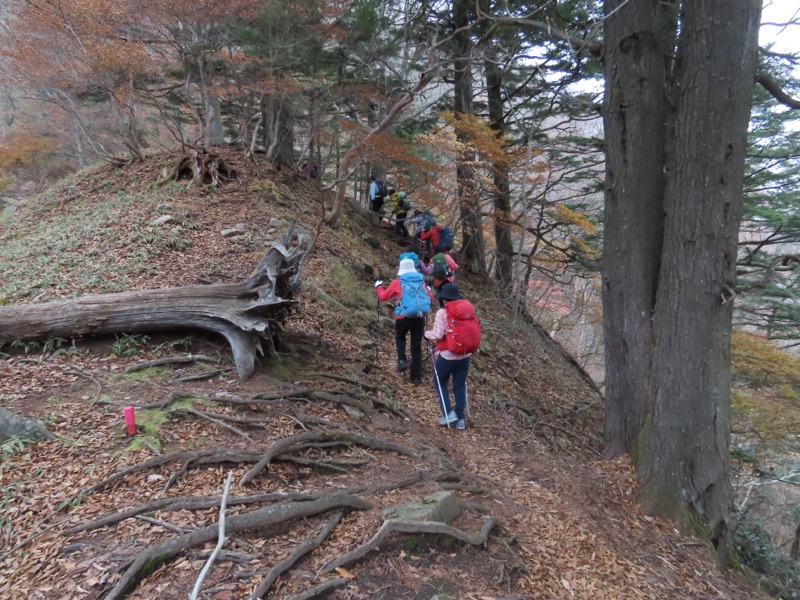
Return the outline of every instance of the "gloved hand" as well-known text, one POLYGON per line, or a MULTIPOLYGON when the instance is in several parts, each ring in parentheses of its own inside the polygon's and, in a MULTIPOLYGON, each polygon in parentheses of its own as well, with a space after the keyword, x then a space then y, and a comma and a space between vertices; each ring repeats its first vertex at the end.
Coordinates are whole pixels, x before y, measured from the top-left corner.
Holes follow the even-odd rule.
POLYGON ((377 288, 383 284, 383 280, 377 280, 375 283, 375 288, 377 288))

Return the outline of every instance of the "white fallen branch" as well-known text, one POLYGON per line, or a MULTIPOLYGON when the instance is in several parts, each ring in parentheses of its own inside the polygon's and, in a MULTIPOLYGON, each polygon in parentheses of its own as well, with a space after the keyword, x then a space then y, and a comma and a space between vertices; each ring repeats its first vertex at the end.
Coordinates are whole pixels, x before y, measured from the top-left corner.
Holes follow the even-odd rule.
POLYGON ((207 574, 223 547, 227 539, 225 532, 225 518, 226 504, 233 475, 233 471, 230 471, 225 484, 220 506, 219 528, 218 541, 216 546, 209 557, 200 573, 193 589, 189 597, 192 600, 197 600, 202 584, 207 574))

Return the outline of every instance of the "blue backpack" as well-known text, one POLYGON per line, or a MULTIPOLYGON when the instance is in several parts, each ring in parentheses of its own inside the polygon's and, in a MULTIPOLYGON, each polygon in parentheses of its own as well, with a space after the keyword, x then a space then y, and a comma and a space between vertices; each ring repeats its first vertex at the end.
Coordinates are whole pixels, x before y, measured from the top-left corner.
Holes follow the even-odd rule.
POLYGON ((399 278, 401 282, 401 296, 400 301, 395 311, 396 315, 405 317, 416 318, 422 317, 430 312, 431 300, 425 286, 423 276, 419 273, 408 273, 403 275, 399 278))
POLYGON ((453 249, 454 241, 454 233, 452 229, 448 227, 443 227, 440 232, 440 241, 439 245, 442 249, 446 251, 450 251, 453 249))

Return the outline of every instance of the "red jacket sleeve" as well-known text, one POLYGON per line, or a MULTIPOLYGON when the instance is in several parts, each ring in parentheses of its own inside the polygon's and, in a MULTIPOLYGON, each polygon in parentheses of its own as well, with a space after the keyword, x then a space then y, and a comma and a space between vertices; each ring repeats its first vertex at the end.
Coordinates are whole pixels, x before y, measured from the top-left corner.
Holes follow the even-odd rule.
POLYGON ((425 232, 425 231, 420 235, 420 239, 424 241, 430 239, 433 246, 435 247, 439 245, 440 241, 440 235, 439 231, 435 228, 431 228, 429 231, 425 232))
POLYGON ((388 301, 395 297, 399 298, 402 292, 401 283, 399 279, 396 279, 391 282, 389 286, 385 288, 379 287, 376 288, 377 296, 380 301, 388 301))

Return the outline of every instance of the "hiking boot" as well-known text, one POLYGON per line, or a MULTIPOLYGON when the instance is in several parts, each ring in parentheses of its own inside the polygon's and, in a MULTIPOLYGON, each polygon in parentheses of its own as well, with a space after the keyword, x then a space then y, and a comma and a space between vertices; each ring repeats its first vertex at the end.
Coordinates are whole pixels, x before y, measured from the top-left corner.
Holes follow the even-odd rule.
POLYGON ((420 379, 413 379, 415 380, 411 380, 412 385, 417 386, 421 386, 422 384, 422 380, 420 379))
POLYGON ((457 415, 451 410, 446 417, 440 417, 437 423, 441 426, 445 426, 458 421, 457 415))
POLYGON ((398 372, 402 372, 408 369, 409 366, 407 361, 405 360, 399 360, 397 368, 398 372))
POLYGON ((463 419, 458 419, 456 423, 456 429, 459 430, 465 430, 466 428, 465 420, 463 419))

